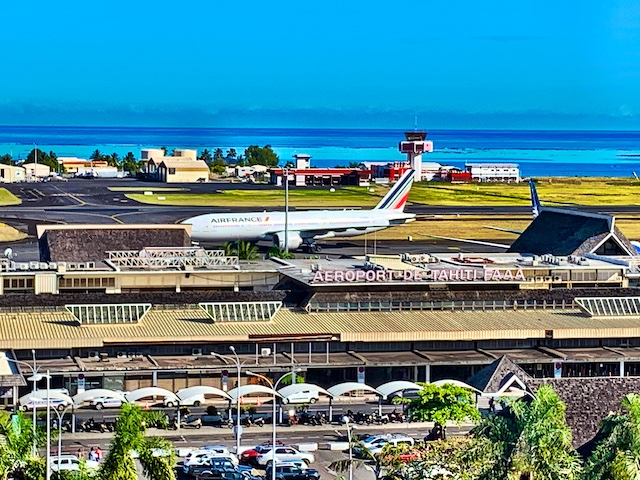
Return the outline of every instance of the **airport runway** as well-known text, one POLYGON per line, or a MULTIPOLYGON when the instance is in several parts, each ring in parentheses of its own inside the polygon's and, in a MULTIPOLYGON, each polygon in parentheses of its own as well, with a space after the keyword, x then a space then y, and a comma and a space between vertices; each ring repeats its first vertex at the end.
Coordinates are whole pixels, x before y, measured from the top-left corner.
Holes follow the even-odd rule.
MULTIPOLYGON (((187 218, 204 213, 254 210, 250 208, 193 207, 143 205, 127 199, 122 191, 110 191, 108 187, 126 187, 151 190, 168 187, 186 189, 191 193, 212 193, 225 189, 269 189, 273 186, 218 182, 202 184, 170 185, 138 181, 134 179, 71 179, 67 182, 55 181, 40 183, 7 184, 3 187, 22 199, 22 205, 0 207, 0 220, 33 236, 37 224, 59 224, 87 223, 106 224, 177 223, 187 218)), ((366 243, 366 253, 384 253, 437 251, 476 252, 480 249, 478 245, 456 243, 434 239, 421 239, 415 242, 403 241, 374 241, 370 237, 366 243)), ((521 215, 530 213, 529 207, 443 206, 407 205, 407 211, 418 215, 419 221, 446 214, 501 215, 508 214, 521 215)), ((345 240, 322 242, 323 254, 358 255, 365 253, 365 240, 345 240)), ((23 258, 37 258, 37 246, 32 238, 11 246, 24 254, 23 258)), ((607 209, 607 213, 640 213, 640 206, 621 206, 607 209)), ((602 212, 602 207, 580 207, 583 211, 602 212)), ((502 250, 483 246, 480 250, 488 252, 502 250)), ((270 246, 267 241, 259 247, 266 251, 270 246)))

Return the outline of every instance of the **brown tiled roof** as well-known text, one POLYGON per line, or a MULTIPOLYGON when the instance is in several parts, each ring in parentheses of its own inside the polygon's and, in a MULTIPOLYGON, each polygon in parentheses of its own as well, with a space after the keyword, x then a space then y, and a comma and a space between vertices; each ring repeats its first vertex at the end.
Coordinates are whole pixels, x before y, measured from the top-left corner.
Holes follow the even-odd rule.
POLYGON ((309 314, 283 308, 269 322, 233 322, 215 323, 200 309, 152 310, 136 325, 102 325, 78 326, 71 315, 65 312, 15 313, 0 313, 0 348, 28 349, 35 348, 88 348, 111 344, 152 344, 176 342, 210 342, 253 341, 264 338, 280 339, 337 336, 344 342, 459 341, 546 338, 551 331, 553 338, 597 338, 640 337, 640 318, 620 318, 598 319, 587 318, 577 311, 541 310, 449 311, 375 312, 309 314))

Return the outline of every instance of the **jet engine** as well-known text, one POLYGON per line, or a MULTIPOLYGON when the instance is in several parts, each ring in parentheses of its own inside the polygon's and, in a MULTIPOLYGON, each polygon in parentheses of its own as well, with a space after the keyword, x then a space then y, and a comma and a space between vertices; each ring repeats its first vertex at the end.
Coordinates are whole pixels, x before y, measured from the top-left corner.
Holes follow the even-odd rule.
MULTIPOLYGON (((299 248, 302 244, 303 240, 299 233, 300 232, 293 232, 289 231, 287 245, 290 250, 294 250, 299 248)), ((276 245, 281 249, 285 249, 285 231, 276 233, 273 237, 274 241, 274 245, 276 245)))

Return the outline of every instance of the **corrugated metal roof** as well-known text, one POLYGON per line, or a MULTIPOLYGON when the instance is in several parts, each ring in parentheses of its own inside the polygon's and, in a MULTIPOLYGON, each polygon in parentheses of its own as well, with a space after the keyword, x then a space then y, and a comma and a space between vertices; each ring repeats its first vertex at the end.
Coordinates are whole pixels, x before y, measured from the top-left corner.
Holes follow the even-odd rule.
POLYGON ((399 341, 440 341, 545 338, 548 331, 553 331, 553 338, 579 338, 640 337, 640 317, 596 319, 585 317, 576 310, 561 311, 557 310, 436 311, 336 313, 310 314, 282 308, 270 322, 213 323, 203 311, 197 309, 181 310, 160 310, 152 309, 138 325, 112 325, 78 326, 71 314, 63 312, 39 313, 0 313, 0 348, 28 349, 33 348, 84 348, 99 347, 105 344, 183 342, 247 341, 259 336, 296 337, 339 335, 342 341, 388 342, 399 341))

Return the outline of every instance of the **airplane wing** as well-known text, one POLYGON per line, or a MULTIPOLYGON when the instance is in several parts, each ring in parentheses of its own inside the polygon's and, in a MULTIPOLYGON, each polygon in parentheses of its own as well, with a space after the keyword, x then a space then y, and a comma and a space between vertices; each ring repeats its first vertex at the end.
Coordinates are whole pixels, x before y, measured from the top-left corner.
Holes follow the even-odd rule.
POLYGON ((426 235, 433 238, 434 238, 465 243, 475 244, 507 249, 510 248, 510 245, 483 241, 477 240, 465 239, 450 237, 441 236, 433 235, 426 235))
POLYGON ((511 233, 519 235, 523 233, 522 231, 509 229, 487 225, 483 225, 483 229, 484 228, 511 233))

